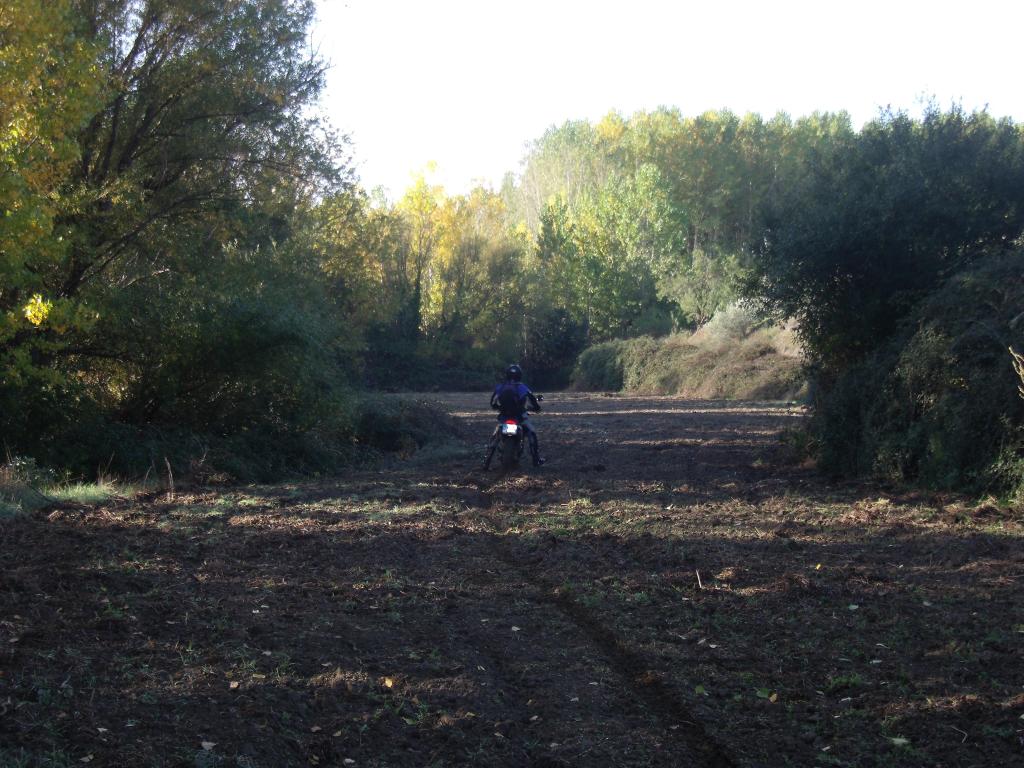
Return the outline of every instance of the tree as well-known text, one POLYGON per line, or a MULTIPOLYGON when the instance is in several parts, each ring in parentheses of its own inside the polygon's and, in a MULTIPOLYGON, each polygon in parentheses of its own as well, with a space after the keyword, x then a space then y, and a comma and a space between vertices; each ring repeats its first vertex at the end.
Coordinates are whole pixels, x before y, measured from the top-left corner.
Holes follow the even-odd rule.
POLYGON ((323 83, 324 64, 307 52, 305 33, 314 13, 313 2, 234 0, 225 3, 212 0, 104 0, 84 8, 84 23, 96 38, 106 42, 101 59, 110 97, 81 136, 82 158, 74 178, 83 203, 62 220, 68 232, 75 235, 67 262, 55 277, 61 296, 74 297, 117 267, 141 278, 174 252, 184 230, 209 232, 212 215, 255 196, 270 173, 307 185, 336 182, 335 145, 304 109, 316 98, 323 83))
POLYGON ((62 185, 79 155, 75 135, 98 106, 101 84, 96 72, 93 46, 76 29, 70 0, 13 0, 0 7, 0 70, 5 74, 0 82, 0 388, 30 386, 50 376, 37 364, 39 355, 54 347, 60 335, 87 325, 94 316, 85 309, 63 301, 46 279, 60 263, 68 245, 54 231, 54 218, 67 200, 61 196, 62 185))
POLYGON ((62 99, 89 102, 91 109, 44 108, 62 114, 57 146, 53 241, 62 244, 28 260, 33 283, 18 284, 20 299, 1 288, 0 301, 22 307, 31 327, 0 338, 4 367, 4 402, 5 433, 29 451, 45 451, 59 442, 45 437, 99 420, 145 424, 164 422, 224 434, 262 424, 276 430, 295 429, 318 413, 335 373, 330 356, 344 302, 332 303, 323 291, 331 261, 308 239, 296 238, 296 226, 313 228, 315 199, 347 194, 349 185, 342 143, 324 129, 311 109, 323 83, 324 64, 307 49, 307 30, 315 12, 312 0, 99 0, 67 6, 66 29, 53 32, 70 53, 49 58, 50 86, 62 99), (12 380, 10 360, 27 360, 50 384, 30 390, 12 380), (91 85, 77 89, 83 67, 91 85), (23 337, 30 329, 34 345, 27 352, 23 337))
POLYGON ((711 256, 698 248, 689 255, 689 263, 684 268, 667 273, 658 284, 659 295, 677 305, 688 320, 697 326, 701 326, 711 320, 715 313, 729 304, 734 298, 740 270, 737 257, 730 255, 711 256))
POLYGON ((541 214, 552 195, 563 196, 571 206, 578 199, 603 183, 611 168, 599 148, 594 128, 587 121, 568 121, 561 126, 549 128, 542 137, 533 143, 523 162, 523 169, 515 186, 506 188, 506 201, 514 224, 522 222, 530 233, 538 232, 541 214))
POLYGON ((932 106, 919 122, 902 113, 885 113, 855 136, 829 133, 816 146, 799 179, 770 206, 764 239, 757 249, 754 280, 747 290, 762 297, 780 314, 797 318, 812 355, 835 374, 864 356, 895 331, 901 319, 950 272, 963 266, 987 248, 1008 248, 1024 229, 1024 146, 1019 128, 1008 120, 998 121, 981 111, 967 115, 957 107, 944 114, 932 106))
POLYGON ((424 321, 435 353, 443 361, 453 362, 463 357, 468 348, 489 346, 495 339, 495 333, 480 319, 485 316, 507 325, 510 320, 496 317, 498 307, 505 305, 509 293, 507 286, 520 284, 515 271, 521 252, 512 233, 505 227, 506 209, 500 197, 478 187, 467 195, 447 199, 438 211, 439 239, 424 321))

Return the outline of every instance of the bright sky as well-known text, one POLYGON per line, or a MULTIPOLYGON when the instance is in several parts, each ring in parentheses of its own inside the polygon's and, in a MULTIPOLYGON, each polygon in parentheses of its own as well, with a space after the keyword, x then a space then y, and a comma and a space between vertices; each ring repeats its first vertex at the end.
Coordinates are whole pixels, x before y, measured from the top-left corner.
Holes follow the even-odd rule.
POLYGON ((452 193, 463 193, 479 181, 496 188, 507 171, 518 171, 526 143, 568 119, 598 119, 613 109, 626 115, 664 105, 678 107, 686 116, 721 108, 770 116, 783 110, 796 117, 818 110, 847 110, 858 126, 887 105, 917 112, 924 99, 934 97, 944 109, 955 101, 1024 123, 1024 89, 1021 85, 1020 32, 1024 25, 1024 4, 1016 0, 882 0, 717 0, 319 0, 319 20, 312 42, 333 65, 322 103, 334 126, 352 137, 358 175, 365 187, 384 186, 392 198, 402 195, 413 171, 437 163, 432 179, 452 193))

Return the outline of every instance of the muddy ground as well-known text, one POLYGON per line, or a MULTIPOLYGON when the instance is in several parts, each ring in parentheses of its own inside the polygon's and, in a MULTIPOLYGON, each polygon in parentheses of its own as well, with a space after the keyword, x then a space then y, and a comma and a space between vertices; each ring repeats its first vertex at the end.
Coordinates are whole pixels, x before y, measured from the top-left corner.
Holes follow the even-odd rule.
POLYGON ((778 438, 802 419, 800 410, 779 405, 564 395, 550 397, 537 423, 550 464, 506 476, 477 470, 478 446, 493 424, 480 395, 441 397, 463 423, 467 444, 432 449, 392 466, 299 485, 196 491, 91 509, 50 511, 0 522, 0 766, 1024 766, 1024 529, 1019 511, 865 484, 835 485, 793 462, 778 438))

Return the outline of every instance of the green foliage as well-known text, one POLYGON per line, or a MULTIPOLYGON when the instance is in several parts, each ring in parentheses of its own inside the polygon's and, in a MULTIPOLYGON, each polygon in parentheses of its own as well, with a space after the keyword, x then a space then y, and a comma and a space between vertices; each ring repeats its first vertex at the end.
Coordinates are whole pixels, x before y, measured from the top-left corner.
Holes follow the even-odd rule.
POLYGON ((39 467, 34 458, 22 456, 8 456, 4 462, 0 464, 0 520, 20 514, 25 511, 37 508, 44 499, 35 488, 54 481, 55 477, 54 472, 39 467))
POLYGON ((716 325, 713 321, 695 334, 678 334, 658 339, 647 337, 606 342, 588 348, 579 357, 573 376, 574 387, 581 390, 624 391, 640 394, 665 395, 720 399, 794 399, 800 395, 804 386, 803 365, 792 341, 792 332, 776 327, 740 331, 736 325, 731 335, 709 329, 716 325))
POLYGON ((449 439, 456 433, 457 427, 455 420, 436 404, 425 400, 416 400, 403 397, 371 396, 362 399, 356 412, 356 424, 355 437, 358 445, 378 451, 409 454, 429 444, 443 442, 449 439))
POLYGON ((624 348, 628 346, 626 341, 614 340, 589 347, 579 357, 573 375, 574 387, 582 390, 619 392, 625 388, 624 362, 622 358, 624 348))
POLYGON ((627 118, 612 113, 594 126, 577 122, 551 129, 530 149, 521 178, 507 180, 503 193, 514 221, 536 236, 537 257, 558 287, 551 294, 554 305, 567 311, 585 327, 589 343, 643 333, 653 317, 671 317, 670 326, 699 327, 735 298, 752 268, 750 253, 761 241, 769 205, 834 145, 840 145, 853 135, 847 115, 816 114, 795 122, 782 114, 766 122, 756 115, 737 116, 725 110, 686 118, 676 111, 661 109, 627 118))
POLYGON ((0 388, 18 388, 28 392, 60 384, 60 375, 40 361, 61 345, 63 335, 88 327, 95 315, 89 308, 60 293, 47 279, 66 257, 67 244, 54 227, 54 219, 66 202, 60 193, 62 182, 79 156, 75 137, 99 103, 102 83, 95 77, 95 46, 77 30, 71 1, 14 0, 0 8, 0 177, 0 388))
MULTIPOLYGON (((239 465, 226 468, 234 477, 263 477, 290 469, 322 469, 336 463, 353 441, 350 386, 353 334, 345 322, 367 304, 365 259, 351 242, 354 200, 335 143, 310 110, 322 84, 323 64, 308 51, 307 32, 314 10, 313 2, 109 1, 57 9, 57 13, 2 38, 4 62, 19 60, 18 51, 56 39, 53 53, 36 67, 39 96, 14 106, 37 131, 29 144, 46 149, 46 157, 17 150, 1 158, 49 202, 33 246, 23 239, 3 250, 6 273, 0 297, 5 325, 0 331, 0 432, 13 448, 48 464, 91 474, 99 465, 138 474, 168 459, 180 471, 200 457, 239 465)), ((21 22, 41 11, 28 2, 18 5, 21 22)), ((4 221, 0 239, 16 234, 4 221)), ((10 21, 5 5, 0 26, 10 21)))
POLYGON ((705 324, 734 298, 740 270, 737 257, 731 254, 712 256, 697 248, 691 255, 688 266, 667 272, 658 285, 659 296, 676 304, 680 310, 698 326, 705 324))
POLYGON ((540 227, 544 207, 553 196, 563 196, 570 205, 602 185, 610 170, 608 161, 598 144, 596 129, 586 121, 568 121, 561 126, 548 129, 541 138, 532 143, 523 164, 523 170, 518 179, 508 178, 502 194, 513 220, 524 222, 530 232, 536 232, 540 227))
POLYGON ((625 118, 613 113, 598 123, 572 122, 550 130, 530 147, 520 176, 509 176, 499 196, 480 190, 452 198, 422 174, 395 206, 378 201, 357 214, 365 235, 352 238, 368 254, 366 276, 376 302, 364 308, 363 349, 354 351, 368 383, 384 388, 482 387, 510 360, 524 363, 531 381, 548 386, 566 383, 572 362, 584 347, 612 339, 663 336, 682 327, 700 327, 735 300, 739 284, 751 271, 749 250, 761 237, 765 206, 781 186, 801 177, 816 155, 852 134, 846 115, 816 115, 794 122, 782 115, 766 122, 757 116, 710 112, 690 119, 668 109, 625 118))
POLYGON ((1024 229, 1024 146, 1019 129, 1008 120, 998 121, 983 112, 968 115, 956 108, 945 114, 931 107, 919 122, 904 114, 886 113, 855 135, 821 144, 813 164, 772 202, 766 215, 766 236, 757 249, 755 277, 747 289, 785 316, 796 318, 813 357, 833 375, 871 353, 881 339, 888 338, 919 300, 937 287, 945 276, 977 256, 984 246, 1005 247, 1024 229))
POLYGON ((1005 349, 1024 340, 1019 312, 1024 303, 1024 251, 973 255, 975 265, 956 273, 915 309, 896 335, 865 360, 845 371, 824 395, 815 426, 822 445, 821 464, 834 473, 874 473, 900 480, 911 480, 940 488, 967 487, 977 490, 1008 492, 1024 487, 1024 408, 1005 349))
POLYGON ((687 117, 668 109, 553 127, 531 146, 518 176, 510 176, 501 191, 449 196, 422 174, 397 204, 371 198, 353 185, 340 141, 315 116, 325 66, 307 46, 314 0, 107 0, 91 4, 13 0, 0 13, 0 349, 0 431, 12 451, 83 474, 104 466, 126 475, 170 464, 177 472, 219 471, 237 479, 267 479, 289 471, 324 472, 364 451, 412 451, 446 429, 426 409, 358 396, 361 384, 388 389, 487 388, 508 362, 519 361, 535 386, 576 386, 714 397, 782 397, 798 387, 800 362, 790 330, 766 325, 756 306, 795 320, 819 376, 821 461, 833 471, 873 471, 943 486, 1021 487, 1020 399, 1004 353, 1020 339, 1020 250, 1009 250, 1024 229, 1024 145, 1019 127, 981 113, 928 109, 921 120, 887 112, 856 134, 845 113, 763 119, 722 111, 687 117))
POLYGON ((574 320, 566 310, 547 306, 534 306, 526 322, 526 337, 521 361, 526 370, 533 372, 531 379, 533 385, 541 388, 564 387, 570 380, 575 359, 585 345, 585 335, 583 326, 574 320))
POLYGON ((450 197, 421 177, 395 207, 381 202, 362 211, 366 233, 374 239, 367 249, 371 266, 370 284, 375 290, 373 307, 369 309, 360 357, 364 364, 363 378, 370 385, 386 389, 487 388, 495 371, 524 355, 525 328, 531 305, 531 275, 526 268, 524 242, 520 236, 506 228, 504 205, 497 195, 478 188, 466 196, 450 197))
POLYGON ((720 309, 700 330, 700 335, 706 344, 727 344, 743 340, 750 336, 758 327, 765 325, 765 318, 752 303, 744 301, 738 301, 720 309))
POLYGON ((887 111, 856 135, 843 131, 815 138, 810 164, 770 201, 764 213, 765 235, 747 272, 746 291, 780 315, 795 319, 816 373, 819 406, 815 428, 822 466, 837 474, 873 473, 943 488, 964 487, 1010 489, 1020 486, 1019 452, 1021 408, 1007 375, 1006 348, 1019 338, 1021 254, 1016 240, 1024 230, 1024 137, 1013 122, 954 108, 944 113, 930 106, 920 120, 887 111))
POLYGON ((79 482, 63 484, 47 489, 47 496, 55 501, 63 503, 87 504, 98 504, 109 500, 117 495, 117 488, 111 480, 98 480, 100 481, 87 483, 79 482))

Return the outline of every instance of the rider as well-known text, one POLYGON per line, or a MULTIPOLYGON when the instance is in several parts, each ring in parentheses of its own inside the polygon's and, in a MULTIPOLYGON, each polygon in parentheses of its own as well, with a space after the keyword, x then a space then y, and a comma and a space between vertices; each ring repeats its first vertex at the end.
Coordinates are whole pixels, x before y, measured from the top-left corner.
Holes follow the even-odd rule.
MULTIPOLYGON (((530 389, 522 381, 522 369, 514 363, 505 370, 505 381, 497 385, 492 394, 490 402, 491 407, 499 411, 498 419, 517 419, 522 425, 527 435, 534 466, 540 466, 546 462, 541 456, 536 432, 529 420, 527 410, 527 402, 537 412, 542 411, 538 399, 530 389)), ((489 446, 483 466, 487 470, 497 444, 498 434, 497 430, 489 446)))

